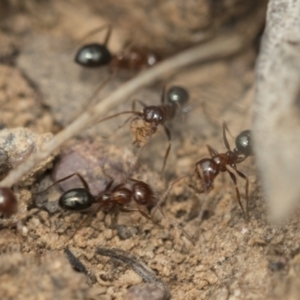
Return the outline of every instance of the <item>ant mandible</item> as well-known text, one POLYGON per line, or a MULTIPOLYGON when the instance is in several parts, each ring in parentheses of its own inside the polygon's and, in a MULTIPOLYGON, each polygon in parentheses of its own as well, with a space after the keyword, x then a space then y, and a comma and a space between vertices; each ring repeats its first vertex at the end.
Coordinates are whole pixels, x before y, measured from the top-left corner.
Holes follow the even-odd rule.
POLYGON ((226 167, 230 166, 236 173, 239 177, 243 178, 246 182, 245 186, 246 206, 246 210, 247 216, 249 216, 248 203, 248 197, 249 181, 246 175, 237 169, 236 164, 243 162, 248 156, 252 155, 251 135, 251 131, 247 130, 243 131, 236 137, 235 142, 236 147, 232 150, 231 149, 227 139, 226 132, 228 128, 224 120, 223 123, 223 138, 227 153, 219 153, 213 148, 209 145, 207 145, 208 150, 210 154, 211 158, 206 158, 202 159, 196 163, 195 168, 195 173, 198 179, 200 179, 203 187, 199 189, 192 185, 188 185, 192 188, 198 193, 202 193, 204 192, 208 194, 214 187, 214 181, 217 176, 220 172, 227 172, 230 176, 233 183, 235 187, 237 200, 244 214, 246 213, 241 202, 241 198, 239 190, 237 186, 237 182, 235 174, 226 167))
POLYGON ((18 202, 16 197, 12 191, 8 188, 0 188, 0 213, 1 213, 8 216, 12 215, 16 213, 18 208, 18 202))
MULTIPOLYGON (((144 137, 151 139, 152 135, 156 132, 159 125, 163 127, 166 135, 168 139, 169 144, 165 154, 163 163, 162 172, 163 174, 165 167, 166 163, 171 147, 171 132, 165 124, 167 121, 171 121, 175 116, 178 108, 182 107, 189 99, 189 94, 186 89, 180 86, 173 86, 168 90, 167 95, 167 103, 165 103, 166 93, 166 87, 164 87, 161 97, 161 105, 152 105, 148 106, 142 102, 138 101, 143 107, 143 112, 138 112, 133 109, 132 111, 124 111, 107 117, 96 122, 99 123, 118 116, 125 114, 132 114, 136 116, 135 118, 130 121, 132 125, 136 120, 140 120, 144 121, 143 128, 143 133, 144 137)), ((134 139, 134 144, 139 145, 138 141, 134 139)))
POLYGON ((86 44, 79 49, 75 57, 75 62, 82 66, 91 68, 96 67, 100 67, 109 65, 113 70, 125 69, 135 71, 145 68, 151 67, 157 63, 160 59, 157 54, 144 48, 131 47, 116 54, 112 54, 107 47, 111 34, 112 30, 112 25, 105 25, 90 32, 84 39, 92 35, 105 29, 108 29, 103 44, 97 43, 86 44))

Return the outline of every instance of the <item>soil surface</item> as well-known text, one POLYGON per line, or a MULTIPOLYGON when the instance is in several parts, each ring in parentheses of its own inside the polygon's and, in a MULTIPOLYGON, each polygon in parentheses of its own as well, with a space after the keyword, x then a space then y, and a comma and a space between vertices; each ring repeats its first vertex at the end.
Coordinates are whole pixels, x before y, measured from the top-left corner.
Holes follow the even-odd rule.
MULTIPOLYGON (((150 221, 139 212, 129 213, 120 212, 115 223, 113 215, 94 209, 90 212, 74 213, 61 209, 57 203, 62 191, 83 186, 78 178, 71 182, 64 182, 38 195, 56 180, 78 171, 87 182, 92 194, 101 193, 113 178, 116 185, 129 177, 149 183, 159 200, 171 182, 183 175, 193 174, 196 162, 203 158, 209 158, 207 143, 221 153, 226 152, 222 134, 222 120, 226 121, 230 131, 227 138, 234 149, 234 139, 243 130, 250 128, 254 90, 253 85, 258 36, 253 37, 253 45, 237 56, 190 67, 172 76, 167 85, 177 84, 185 87, 190 95, 188 113, 179 115, 167 125, 172 135, 172 146, 163 175, 161 169, 168 144, 163 128, 159 128, 136 160, 138 149, 132 145, 132 137, 138 138, 129 123, 119 128, 127 120, 128 115, 97 124, 78 134, 51 157, 25 177, 13 189, 20 203, 17 215, 0 217, 0 299, 7 299, 185 299, 299 299, 300 247, 298 213, 282 226, 274 226, 268 222, 267 211, 255 169, 255 157, 250 157, 237 167, 247 175, 250 183, 249 218, 245 217, 237 201, 234 187, 228 173, 220 174, 215 181, 214 190, 207 194, 196 195, 186 179, 173 187, 162 205, 166 218, 156 211, 150 221)), ((88 100, 99 84, 109 76, 110 68, 86 69, 74 63, 74 56, 83 36, 91 30, 109 22, 116 26, 108 45, 114 52, 119 51, 130 36, 135 44, 163 52, 163 57, 228 30, 239 31, 239 24, 250 20, 263 25, 263 7, 254 4, 243 6, 244 1, 175 1, 178 5, 162 5, 146 1, 140 7, 133 0, 116 7, 112 1, 91 2, 88 6, 81 1, 28 1, 18 5, 16 1, 5 1, 1 4, 0 43, 0 64, 1 146, 8 154, 1 168, 1 176, 22 163, 46 141, 76 118, 88 105, 92 105, 138 73, 123 71, 114 76, 93 100, 88 100), (193 8, 192 2, 197 4, 203 18, 184 18, 193 8), (157 45, 153 45, 153 36, 144 34, 152 29, 153 35, 157 35, 157 45), (153 18, 163 18, 162 23, 152 24, 153 18), (137 28, 137 21, 148 23, 137 28), (178 39, 174 38, 174 27, 178 32, 178 39)), ((142 89, 109 114, 130 110, 132 100, 139 100, 148 105, 159 105, 164 82, 142 89)), ((245 207, 245 180, 237 176, 238 187, 245 207)), ((102 41, 103 33, 98 33, 94 39, 102 41)), ((256 27, 257 34, 263 28, 256 27)), ((142 109, 136 102, 137 111, 142 109)))

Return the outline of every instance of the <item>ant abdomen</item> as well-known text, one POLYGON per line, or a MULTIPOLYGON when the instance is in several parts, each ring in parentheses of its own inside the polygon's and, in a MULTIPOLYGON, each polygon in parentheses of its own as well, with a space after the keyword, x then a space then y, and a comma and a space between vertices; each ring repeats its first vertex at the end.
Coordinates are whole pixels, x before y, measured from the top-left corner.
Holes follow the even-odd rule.
POLYGON ((200 161, 196 163, 196 171, 201 180, 202 179, 203 179, 204 187, 204 191, 208 193, 209 191, 213 189, 213 182, 216 177, 219 173, 219 167, 217 163, 217 162, 212 159, 206 158, 205 158, 200 160, 200 161))
POLYGON ((189 95, 188 91, 184 88, 180 86, 173 86, 168 90, 167 95, 167 102, 171 104, 176 104, 180 106, 187 103, 189 99, 189 95))
POLYGON ((237 150, 242 154, 246 156, 248 156, 252 155, 251 135, 251 130, 244 130, 237 136, 235 141, 236 147, 237 150))
POLYGON ((153 208, 156 204, 156 198, 150 186, 147 184, 143 182, 135 182, 133 186, 133 196, 136 203, 142 205, 146 205, 148 209, 149 209, 153 208))
POLYGON ((82 66, 90 68, 97 67, 99 67, 107 65, 111 62, 112 56, 106 45, 95 43, 91 44, 89 44, 84 46, 79 49, 75 57, 75 62, 82 66))
POLYGON ((0 213, 4 213, 3 214, 8 216, 12 215, 16 213, 18 208, 18 202, 16 197, 12 191, 8 188, 0 188, 0 213))
POLYGON ((95 203, 95 199, 94 198, 89 192, 89 191, 84 188, 75 188, 77 189, 72 189, 68 191, 67 191, 63 194, 62 195, 59 200, 59 206, 64 209, 73 211, 77 211, 84 210, 89 208, 95 203))

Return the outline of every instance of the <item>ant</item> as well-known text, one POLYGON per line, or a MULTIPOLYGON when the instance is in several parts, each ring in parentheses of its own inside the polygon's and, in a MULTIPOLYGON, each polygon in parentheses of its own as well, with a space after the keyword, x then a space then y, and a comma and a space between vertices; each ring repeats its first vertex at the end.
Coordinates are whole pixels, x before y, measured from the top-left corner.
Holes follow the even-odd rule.
POLYGON ((106 213, 112 212, 116 215, 120 212, 131 212, 138 211, 146 218, 151 219, 150 216, 139 208, 130 207, 129 205, 134 202, 139 206, 145 206, 150 214, 152 208, 156 205, 157 199, 151 187, 147 183, 131 178, 126 179, 123 183, 113 186, 114 180, 112 179, 109 181, 104 190, 95 196, 91 194, 90 190, 86 181, 79 173, 73 173, 65 177, 56 181, 45 190, 39 193, 45 192, 46 191, 58 183, 62 182, 74 176, 78 177, 83 185, 83 188, 76 188, 68 190, 61 195, 58 201, 59 206, 65 210, 76 211, 81 211, 89 209, 94 204, 98 205, 97 210, 102 210, 106 213))
MULTIPOLYGON (((133 144, 139 147, 146 144, 148 140, 146 139, 151 139, 152 135, 156 133, 158 126, 161 125, 164 129, 166 135, 168 139, 169 144, 165 154, 163 163, 162 172, 163 174, 165 167, 166 163, 171 147, 171 132, 165 124, 167 121, 171 121, 175 116, 178 108, 185 104, 189 99, 189 95, 188 91, 184 88, 180 86, 172 86, 168 91, 166 96, 166 87, 164 87, 161 97, 161 105, 152 105, 148 106, 141 101, 137 100, 143 107, 143 111, 139 112, 135 111, 135 101, 133 102, 133 106, 131 111, 124 111, 107 117, 96 122, 99 123, 115 117, 125 114, 132 114, 137 116, 131 120, 131 129, 133 133, 134 137, 133 144), (141 124, 137 124, 139 121, 143 121, 141 124), (167 103, 164 102, 167 97, 167 103)), ((128 119, 123 125, 128 122, 128 119)))
POLYGON ((3 214, 8 216, 12 215, 16 213, 18 208, 18 202, 16 197, 12 191, 8 188, 0 188, 0 213, 4 213, 3 214))
MULTIPOLYGON (((151 216, 152 209, 156 207, 159 201, 150 185, 142 181, 131 178, 126 178, 124 182, 113 186, 114 179, 111 179, 106 186, 105 189, 96 195, 92 195, 86 181, 80 174, 76 172, 56 181, 45 190, 36 194, 45 192, 58 183, 66 180, 74 176, 78 177, 83 185, 83 188, 74 188, 64 192, 59 198, 58 203, 61 208, 71 211, 84 211, 91 208, 94 205, 96 205, 95 210, 98 211, 102 210, 105 213, 113 213, 112 225, 116 224, 116 218, 119 212, 138 212, 146 218, 154 222, 151 216), (142 206, 146 207, 147 212, 143 211, 141 208, 142 206), (137 206, 133 207, 133 203, 137 204, 137 206)), ((167 218, 161 207, 157 207, 164 218, 175 227, 179 228, 188 239, 193 243, 194 243, 191 237, 175 222, 167 218)), ((80 226, 78 226, 78 228, 69 238, 69 240, 75 235, 80 226)), ((81 222, 81 225, 88 219, 89 215, 81 222)))
MULTIPOLYGON (((251 132, 250 130, 244 130, 235 138, 235 147, 232 151, 227 139, 226 131, 229 131, 225 121, 222 124, 223 130, 223 139, 227 152, 225 153, 219 153, 208 144, 207 147, 211 157, 202 159, 195 164, 195 169, 194 173, 196 176, 196 182, 200 181, 200 187, 190 183, 189 186, 198 194, 204 193, 208 194, 214 187, 214 181, 220 172, 228 172, 235 187, 237 200, 241 208, 244 215, 245 215, 245 211, 241 203, 241 199, 239 190, 237 186, 237 182, 235 174, 226 167, 229 166, 236 172, 239 177, 243 178, 246 182, 245 188, 247 217, 249 217, 248 200, 249 181, 246 175, 237 169, 236 164, 243 162, 247 157, 252 155, 251 132)), ((171 183, 159 201, 155 209, 158 209, 166 198, 173 186, 177 184, 184 179, 188 178, 192 179, 191 175, 183 175, 171 183)))
POLYGON ((209 145, 207 145, 208 150, 211 158, 206 158, 202 159, 196 163, 195 167, 195 171, 196 177, 200 180, 202 184, 200 189, 199 189, 192 185, 188 185, 192 188, 198 193, 202 193, 204 192, 208 194, 214 187, 214 181, 220 172, 227 172, 230 176, 233 183, 235 187, 237 200, 244 214, 246 214, 242 204, 239 190, 237 184, 236 176, 233 172, 229 170, 227 166, 230 166, 236 173, 239 177, 243 178, 246 182, 245 188, 246 202, 246 208, 247 216, 249 216, 248 205, 248 197, 249 181, 246 175, 237 169, 236 165, 244 161, 248 156, 252 155, 251 134, 251 130, 244 130, 236 137, 235 142, 236 147, 232 150, 231 149, 226 136, 226 131, 230 131, 229 130, 224 120, 222 125, 223 129, 223 139, 227 152, 225 153, 219 153, 213 148, 209 145))
POLYGON ((151 67, 157 63, 160 59, 157 54, 144 48, 131 47, 116 54, 112 54, 107 47, 108 42, 110 38, 112 30, 112 25, 105 25, 90 32, 84 39, 92 35, 105 29, 108 29, 103 44, 97 43, 86 44, 79 49, 75 57, 75 62, 82 66, 90 68, 99 67, 108 65, 114 70, 124 69, 136 71, 145 68, 151 67))

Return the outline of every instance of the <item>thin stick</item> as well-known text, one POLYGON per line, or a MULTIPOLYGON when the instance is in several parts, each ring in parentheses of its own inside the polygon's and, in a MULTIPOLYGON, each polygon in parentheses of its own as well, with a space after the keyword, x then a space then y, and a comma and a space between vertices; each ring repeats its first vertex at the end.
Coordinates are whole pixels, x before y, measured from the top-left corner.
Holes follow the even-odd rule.
POLYGON ((228 35, 219 37, 204 44, 196 46, 160 63, 152 68, 141 73, 137 76, 123 85, 109 96, 104 99, 97 105, 89 109, 80 116, 66 128, 55 136, 54 138, 43 146, 40 151, 34 154, 26 161, 10 173, 0 184, 1 187, 9 187, 18 182, 22 176, 29 172, 36 164, 45 159, 54 151, 67 140, 76 135, 89 125, 97 120, 107 112, 117 106, 133 93, 139 89, 179 69, 197 62, 205 62, 209 60, 224 58, 237 53, 248 46, 247 38, 235 35, 228 35))

